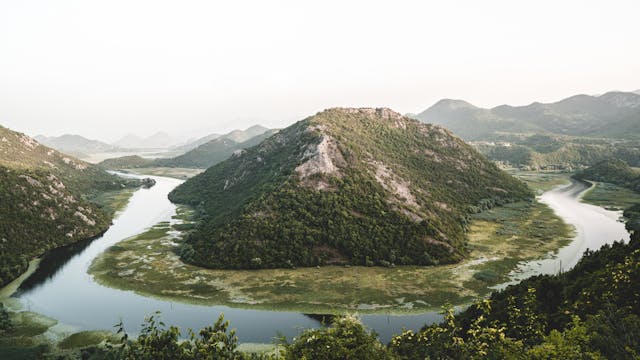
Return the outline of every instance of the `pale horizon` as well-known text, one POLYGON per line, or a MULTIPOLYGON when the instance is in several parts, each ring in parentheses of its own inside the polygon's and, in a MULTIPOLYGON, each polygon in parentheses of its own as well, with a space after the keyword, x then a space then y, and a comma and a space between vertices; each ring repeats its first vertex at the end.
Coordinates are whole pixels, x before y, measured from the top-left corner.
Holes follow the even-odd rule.
POLYGON ((633 91, 640 88, 640 48, 637 44, 637 16, 640 6, 636 1, 570 1, 560 2, 458 1, 447 4, 428 4, 407 1, 304 4, 290 0, 271 3, 245 1, 220 5, 202 1, 5 1, 0 8, 0 125, 32 135, 58 136, 64 134, 76 134, 110 143, 130 133, 143 137, 161 131, 173 134, 188 132, 204 135, 242 129, 258 124, 272 128, 281 128, 329 107, 388 107, 401 113, 419 113, 443 98, 460 99, 481 107, 553 102, 578 94, 600 94, 610 91, 633 91))

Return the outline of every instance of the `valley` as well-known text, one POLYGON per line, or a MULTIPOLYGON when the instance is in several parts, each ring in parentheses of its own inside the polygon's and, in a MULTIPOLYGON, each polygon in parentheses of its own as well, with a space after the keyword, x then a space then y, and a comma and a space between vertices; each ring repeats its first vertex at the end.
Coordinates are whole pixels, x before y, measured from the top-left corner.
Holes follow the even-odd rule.
MULTIPOLYGON (((111 328, 114 322, 113 314, 119 314, 130 332, 135 334, 138 322, 147 314, 161 309, 165 321, 185 327, 197 328, 206 325, 214 314, 222 312, 233 322, 243 343, 269 343, 276 327, 283 334, 295 335, 297 327, 313 328, 320 323, 302 314, 357 312, 367 326, 378 331, 385 342, 406 327, 416 329, 440 319, 437 308, 446 303, 463 305, 487 295, 494 286, 509 280, 509 274, 521 260, 535 265, 536 260, 571 242, 571 230, 543 204, 516 203, 481 213, 474 218, 469 235, 471 251, 470 259, 458 264, 433 267, 398 266, 394 268, 327 266, 317 268, 238 271, 230 270, 209 270, 182 263, 175 253, 175 243, 180 241, 178 228, 191 218, 191 209, 171 205, 163 196, 181 181, 157 176, 155 188, 138 190, 108 232, 80 253, 52 268, 44 266, 45 272, 33 281, 9 287, 18 290, 18 296, 2 300, 14 311, 30 310, 38 313, 21 312, 14 316, 18 325, 24 327, 25 344, 39 344, 35 334, 46 332, 48 338, 67 339, 61 344, 97 344, 112 335, 94 330, 111 328), (71 300, 64 294, 65 283, 82 284, 71 300), (269 319, 267 327, 255 327, 255 317, 269 319), (154 212, 142 210, 155 201, 154 212), (93 310, 96 305, 101 308, 100 316, 93 310), (123 292, 109 287, 132 291, 123 292), (69 300, 77 305, 70 307, 69 300)), ((521 173, 533 189, 545 193, 559 184, 568 184, 569 178, 563 173, 521 173)), ((612 216, 611 226, 624 234, 624 226, 612 216)), ((589 230, 579 226, 588 237, 589 230)), ((526 276, 537 273, 535 269, 526 276)))
POLYGON ((119 318, 126 333, 137 334, 139 322, 155 311, 162 311, 164 321, 185 328, 201 328, 212 322, 214 315, 224 313, 238 329, 238 337, 246 351, 273 351, 269 344, 277 332, 292 339, 300 330, 318 328, 324 320, 355 313, 385 343, 405 329, 417 331, 425 325, 441 322, 440 308, 452 305, 461 310, 531 276, 562 273, 577 264, 584 252, 629 236, 620 220, 621 211, 640 202, 640 194, 634 192, 637 172, 625 163, 602 162, 578 172, 526 170, 515 167, 502 170, 443 128, 422 124, 387 109, 357 109, 339 108, 326 110, 282 130, 264 133, 238 143, 239 133, 206 139, 181 157, 151 160, 135 155, 106 160, 96 166, 65 159, 78 169, 86 167, 103 177, 106 169, 132 185, 98 190, 73 177, 72 182, 89 202, 114 219, 111 227, 95 238, 56 248, 30 263, 24 274, 1 290, 0 299, 14 325, 13 335, 0 341, 0 351, 36 352, 54 345, 60 354, 119 340, 109 330, 119 318), (229 257, 229 248, 211 249, 210 237, 222 236, 217 246, 234 244, 238 256, 229 257), (144 178, 154 179, 155 186, 141 189, 134 185, 144 178), (404 238, 394 238, 400 223, 404 238), (368 239, 373 242, 366 246, 353 239, 368 239), (255 326, 256 317, 266 320, 262 326, 255 326))

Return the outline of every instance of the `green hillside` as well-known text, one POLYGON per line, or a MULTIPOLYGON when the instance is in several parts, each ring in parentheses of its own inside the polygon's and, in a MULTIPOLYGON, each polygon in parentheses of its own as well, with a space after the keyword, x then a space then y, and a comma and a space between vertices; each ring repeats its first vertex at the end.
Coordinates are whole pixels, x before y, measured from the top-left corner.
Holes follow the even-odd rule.
POLYGON ((125 181, 94 166, 46 147, 25 135, 0 126, 0 215, 0 285, 4 285, 25 270, 28 260, 50 249, 95 236, 107 229, 110 224, 112 214, 90 202, 104 192, 137 185, 136 181, 125 181))
POLYGON ((216 268, 249 268, 307 266, 348 263, 373 265, 410 264, 426 265, 459 261, 465 256, 465 226, 469 213, 498 204, 532 196, 526 186, 500 170, 471 147, 443 128, 421 123, 386 109, 350 109, 338 108, 324 111, 297 123, 268 138, 257 146, 237 154, 189 180, 170 193, 170 200, 195 206, 203 213, 200 225, 190 236, 182 251, 183 258, 201 265, 216 268))

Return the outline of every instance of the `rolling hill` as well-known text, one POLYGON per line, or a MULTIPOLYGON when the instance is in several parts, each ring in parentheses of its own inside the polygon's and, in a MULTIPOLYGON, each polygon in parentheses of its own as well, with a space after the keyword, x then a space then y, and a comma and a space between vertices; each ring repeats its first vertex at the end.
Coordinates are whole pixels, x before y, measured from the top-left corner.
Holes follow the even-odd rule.
POLYGON ((357 264, 374 265, 413 264, 426 265, 459 261, 466 255, 464 232, 469 213, 498 204, 531 197, 531 193, 524 184, 504 173, 470 146, 441 127, 422 123, 386 109, 359 108, 336 108, 321 112, 282 130, 255 146, 239 152, 180 185, 169 196, 171 201, 195 206, 204 214, 196 230, 190 234, 181 251, 182 258, 200 265, 216 268, 247 268, 312 266, 326 264, 357 264))
POLYGON ((93 237, 107 229, 113 216, 89 201, 105 191, 117 190, 129 186, 137 186, 139 182, 124 180, 97 167, 42 145, 26 135, 0 127, 0 215, 0 285, 4 285, 25 270, 29 260, 50 249, 93 237))

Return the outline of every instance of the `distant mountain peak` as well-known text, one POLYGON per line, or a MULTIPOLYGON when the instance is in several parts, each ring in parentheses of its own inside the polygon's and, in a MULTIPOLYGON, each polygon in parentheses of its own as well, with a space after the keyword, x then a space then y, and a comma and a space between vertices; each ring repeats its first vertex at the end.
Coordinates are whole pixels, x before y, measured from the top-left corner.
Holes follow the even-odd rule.
POLYGON ((457 99, 442 99, 432 106, 432 108, 437 108, 435 107, 443 108, 447 108, 452 110, 459 109, 467 108, 470 109, 477 109, 478 107, 466 101, 457 99))

